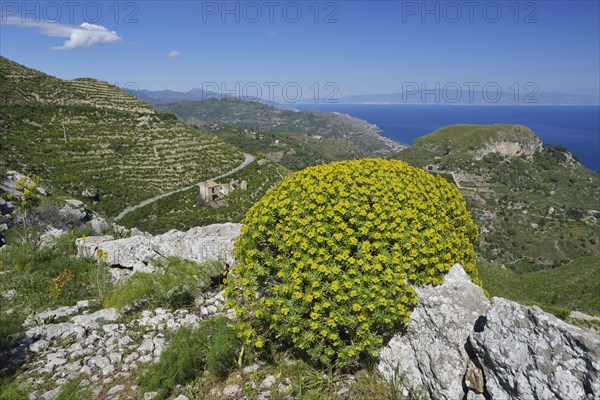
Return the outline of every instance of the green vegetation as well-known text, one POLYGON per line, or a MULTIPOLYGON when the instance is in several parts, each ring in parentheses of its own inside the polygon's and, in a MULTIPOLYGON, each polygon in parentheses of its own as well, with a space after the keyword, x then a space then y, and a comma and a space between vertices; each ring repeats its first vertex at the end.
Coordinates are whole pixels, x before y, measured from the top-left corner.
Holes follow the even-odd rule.
POLYGON ((278 109, 261 103, 241 101, 234 99, 210 99, 205 101, 181 101, 172 104, 156 106, 159 111, 174 113, 183 121, 192 124, 203 125, 207 124, 234 125, 257 130, 278 133, 303 133, 311 136, 318 135, 325 139, 343 139, 364 152, 366 156, 383 155, 390 155, 393 149, 388 146, 388 142, 377 134, 377 128, 362 120, 337 113, 332 113, 313 111, 297 112, 299 111, 278 109))
POLYGON ((139 378, 139 384, 148 391, 159 391, 155 399, 164 399, 172 392, 176 385, 191 381, 206 368, 216 376, 221 377, 226 376, 235 363, 240 346, 235 333, 229 325, 228 319, 221 317, 201 321, 198 327, 194 329, 184 327, 179 329, 161 354, 159 362, 153 365, 139 378))
POLYGON ((82 192, 92 187, 99 192, 92 207, 110 216, 115 215, 123 209, 162 192, 186 186, 221 174, 238 165, 243 159, 241 152, 204 132, 174 121, 172 116, 158 113, 147 104, 109 84, 91 79, 64 81, 27 68, 0 57, 0 132, 2 139, 0 146, 0 161, 9 168, 16 169, 25 173, 33 172, 72 197, 83 199, 82 192))
POLYGON ((99 299, 101 293, 108 284, 108 273, 98 267, 95 261, 70 257, 76 253, 74 242, 77 236, 75 231, 59 239, 55 248, 39 248, 32 243, 20 244, 10 242, 6 249, 0 252, 0 271, 4 272, 0 277, 0 292, 3 293, 11 289, 17 290, 15 295, 10 301, 0 296, 0 309, 4 310, 10 308, 14 311, 9 315, 3 315, 3 319, 11 319, 17 323, 21 323, 30 314, 42 311, 47 309, 73 305, 82 298, 89 299, 99 299))
POLYGON ((305 360, 294 358, 285 352, 275 352, 269 362, 257 370, 245 375, 240 382, 240 374, 231 374, 227 382, 215 381, 205 377, 196 380, 187 385, 183 393, 192 399, 212 398, 210 392, 215 389, 220 390, 222 386, 233 383, 238 384, 243 388, 243 396, 250 399, 254 399, 265 390, 258 385, 249 385, 248 380, 257 383, 263 382, 266 377, 275 378, 275 382, 270 389, 270 399, 281 400, 293 398, 307 400, 419 400, 429 398, 407 384, 400 374, 394 383, 385 381, 373 364, 364 365, 358 370, 352 371, 352 375, 331 368, 324 370, 313 365, 305 360), (402 395, 403 388, 407 390, 410 394, 406 396, 402 395))
POLYGON ((600 280, 600 257, 596 256, 582 257, 567 265, 558 268, 530 273, 517 273, 507 268, 502 268, 484 261, 478 261, 478 269, 485 288, 493 296, 504 297, 528 305, 537 305, 550 312, 564 319, 570 311, 575 310, 596 316, 600 316, 600 288, 598 284, 600 280))
POLYGON ((446 181, 402 162, 377 159, 364 159, 308 168, 285 179, 252 207, 245 217, 241 234, 236 243, 236 258, 240 262, 229 271, 225 286, 226 297, 239 318, 237 328, 245 342, 260 349, 270 344, 292 347, 316 363, 341 367, 349 366, 363 356, 375 354, 386 338, 400 326, 408 322, 410 313, 417 300, 411 285, 442 284, 444 275, 454 263, 460 262, 477 283, 473 245, 477 232, 458 190, 446 181))
POLYGON ((93 395, 91 391, 87 385, 81 386, 82 382, 82 379, 74 379, 64 384, 55 400, 93 400, 93 395))
POLYGON ((25 377, 19 377, 13 380, 9 378, 0 381, 0 400, 25 400, 29 399, 29 395, 32 390, 32 386, 25 377))
POLYGON ((316 137, 301 133, 287 133, 257 132, 251 129, 233 127, 229 126, 222 129, 213 131, 216 137, 249 153, 257 155, 263 155, 293 171, 297 171, 310 166, 336 161, 363 158, 366 154, 361 150, 346 140, 342 139, 328 139, 316 137))
POLYGON ((228 196, 223 198, 223 204, 217 208, 199 201, 199 190, 197 186, 185 191, 177 193, 135 210, 125 216, 119 223, 127 227, 136 227, 154 234, 163 233, 171 229, 187 230, 193 227, 208 225, 213 223, 240 222, 247 210, 273 186, 289 174, 288 170, 272 162, 256 161, 241 170, 225 178, 220 182, 228 182, 232 180, 246 180, 248 184, 247 191, 235 190, 228 196))
POLYGON ((218 262, 210 262, 203 264, 199 264, 192 261, 171 257, 156 264, 156 271, 152 273, 136 273, 115 287, 106 295, 105 307, 114 307, 118 310, 128 304, 133 304, 137 301, 143 300, 153 307, 160 307, 179 308, 192 304, 197 291, 210 285, 212 279, 220 275, 223 266, 218 262))
POLYGON ((441 129, 415 141, 415 145, 398 153, 396 157, 417 166, 433 168, 434 172, 453 173, 472 213, 481 229, 476 251, 486 260, 521 272, 543 270, 567 265, 581 257, 600 256, 600 232, 598 206, 600 202, 600 176, 578 164, 564 148, 545 145, 529 130, 523 127, 508 125, 479 126, 471 125, 458 125, 441 129), (520 155, 506 153, 508 146, 502 144, 511 143, 514 152, 520 147, 525 152, 520 155))

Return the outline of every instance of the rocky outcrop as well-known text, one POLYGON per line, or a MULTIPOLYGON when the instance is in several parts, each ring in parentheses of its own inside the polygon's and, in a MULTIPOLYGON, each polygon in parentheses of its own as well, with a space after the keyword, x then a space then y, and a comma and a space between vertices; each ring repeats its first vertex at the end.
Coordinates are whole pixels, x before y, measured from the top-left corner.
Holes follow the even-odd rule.
POLYGON ((490 307, 486 313, 485 330, 473 333, 469 339, 469 345, 482 365, 485 374, 487 391, 495 398, 518 399, 600 399, 600 336, 588 332, 564 322, 536 307, 527 307, 502 298, 493 298, 490 307))
POLYGON ((173 256, 202 263, 211 260, 219 260, 229 264, 233 262, 232 252, 235 240, 239 234, 241 224, 225 223, 193 228, 185 232, 173 230, 161 235, 153 236, 149 234, 137 235, 121 239, 115 239, 111 236, 96 236, 77 240, 78 256, 83 257, 91 257, 101 260, 99 249, 106 255, 105 262, 110 266, 137 272, 149 272, 153 270, 152 261, 158 258, 173 256))
MULTIPOLYGON (((223 292, 198 293, 193 309, 168 310, 160 308, 143 311, 135 317, 124 317, 111 308, 88 312, 93 303, 84 299, 72 307, 62 307, 30 316, 26 322, 28 328, 23 334, 16 337, 12 354, 0 354, 0 373, 12 364, 27 363, 27 376, 33 387, 32 399, 54 399, 62 384, 75 379, 83 379, 89 386, 97 399, 118 399, 113 395, 119 388, 118 382, 127 382, 138 369, 158 360, 170 337, 179 328, 185 326, 194 327, 203 319, 218 315, 233 316, 224 308, 223 292)), ((140 387, 134 385, 129 388, 136 398, 145 398, 140 387)))
POLYGON ((505 299, 494 298, 489 302, 481 288, 472 283, 458 263, 449 272, 442 286, 416 288, 419 304, 411 315, 411 320, 405 332, 396 335, 380 353, 378 368, 387 379, 401 386, 406 395, 413 389, 420 389, 432 399, 468 399, 472 400, 495 399, 594 399, 600 397, 600 337, 563 322, 535 307, 527 307, 505 299))
POLYGON ((531 140, 529 141, 500 141, 492 143, 488 143, 485 147, 477 151, 475 158, 477 160, 481 160, 486 154, 495 153, 504 156, 510 157, 519 156, 531 156, 537 152, 541 151, 543 145, 541 140, 531 140))

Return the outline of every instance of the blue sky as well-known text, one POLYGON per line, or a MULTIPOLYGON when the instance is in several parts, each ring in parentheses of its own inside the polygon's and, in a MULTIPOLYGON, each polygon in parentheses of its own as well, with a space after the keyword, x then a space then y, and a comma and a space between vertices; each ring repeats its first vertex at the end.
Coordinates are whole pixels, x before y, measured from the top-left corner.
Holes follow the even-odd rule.
POLYGON ((414 82, 434 87, 435 83, 496 83, 506 90, 515 83, 522 87, 533 81, 541 91, 600 95, 600 10, 598 1, 473 1, 469 7, 466 2, 378 1, 285 1, 227 2, 197 1, 73 2, 71 6, 61 0, 54 2, 3 1, 1 7, 0 54, 20 63, 61 78, 91 77, 122 85, 154 90, 164 89, 183 90, 217 84, 233 91, 260 87, 265 98, 270 86, 278 98, 285 84, 301 89, 303 97, 310 97, 319 86, 321 96, 337 89, 336 97, 344 95, 401 92, 403 84, 414 82))

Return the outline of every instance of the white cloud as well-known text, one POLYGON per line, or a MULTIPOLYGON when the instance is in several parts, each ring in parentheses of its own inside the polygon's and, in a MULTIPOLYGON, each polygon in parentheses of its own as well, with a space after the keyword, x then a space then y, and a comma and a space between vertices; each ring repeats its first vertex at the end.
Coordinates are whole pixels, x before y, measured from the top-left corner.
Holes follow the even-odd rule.
POLYGON ((121 37, 114 31, 109 31, 106 27, 85 22, 78 26, 70 25, 47 21, 23 21, 17 17, 8 18, 3 21, 4 24, 24 27, 38 29, 41 34, 46 36, 68 38, 62 46, 56 46, 51 48, 54 50, 71 50, 81 48, 88 48, 93 46, 121 42, 121 37))
POLYGON ((179 52, 176 50, 174 50, 168 53, 169 58, 170 57, 175 57, 179 56, 179 52))

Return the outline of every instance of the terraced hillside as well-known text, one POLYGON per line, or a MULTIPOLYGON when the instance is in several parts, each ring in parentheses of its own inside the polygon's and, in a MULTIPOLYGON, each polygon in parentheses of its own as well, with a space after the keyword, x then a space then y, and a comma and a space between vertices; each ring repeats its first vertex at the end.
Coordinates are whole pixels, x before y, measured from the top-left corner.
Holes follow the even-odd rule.
POLYGON ((247 182, 247 191, 235 190, 229 195, 223 198, 218 207, 211 206, 198 200, 198 186, 176 193, 133 211, 118 222, 127 227, 135 227, 154 234, 163 233, 171 229, 176 229, 184 231, 196 226, 202 226, 216 223, 233 222, 241 222, 248 209, 258 200, 264 196, 269 189, 289 175, 290 171, 278 164, 264 159, 253 162, 249 165, 233 174, 217 181, 221 183, 227 183, 235 180, 247 182))
POLYGON ((0 58, 0 133, 2 140, 0 144, 0 161, 5 168, 12 168, 39 174, 57 188, 81 199, 86 195, 93 198, 95 208, 111 216, 128 206, 159 193, 195 183, 230 170, 244 159, 239 150, 203 132, 178 122, 175 116, 157 113, 153 108, 112 85, 92 79, 61 80, 27 68, 4 58, 0 58))
POLYGON ((343 160, 358 159, 366 156, 363 151, 344 139, 324 139, 300 133, 274 133, 232 126, 210 126, 211 132, 218 138, 239 148, 248 153, 264 156, 282 165, 292 171, 298 171, 309 166, 343 160))
POLYGON ((314 137, 326 139, 335 139, 347 141, 362 152, 363 156, 383 156, 390 155, 404 146, 379 135, 377 127, 363 120, 339 113, 312 111, 306 111, 302 112, 278 109, 258 102, 249 102, 236 99, 210 99, 205 101, 191 101, 187 100, 165 105, 156 105, 158 110, 175 114, 184 121, 191 124, 203 125, 208 124, 233 125, 253 129, 277 133, 302 133, 314 137))

